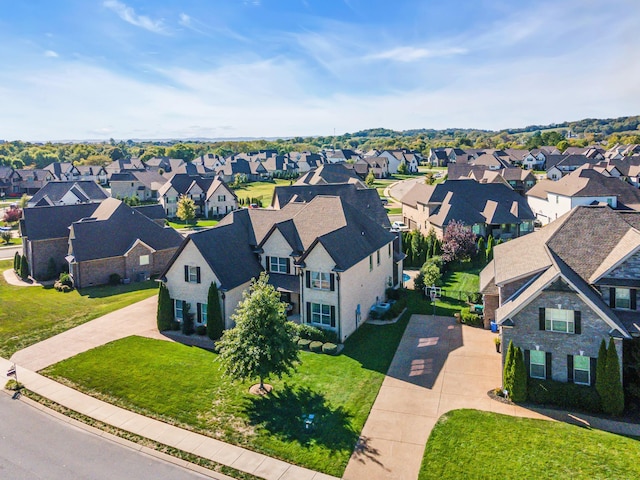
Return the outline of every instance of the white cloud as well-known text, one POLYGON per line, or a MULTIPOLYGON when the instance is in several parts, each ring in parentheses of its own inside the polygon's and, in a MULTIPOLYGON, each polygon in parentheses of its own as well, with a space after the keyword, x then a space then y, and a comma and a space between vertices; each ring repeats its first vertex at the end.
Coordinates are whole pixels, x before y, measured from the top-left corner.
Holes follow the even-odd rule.
POLYGON ((179 24, 186 27, 191 27, 191 18, 188 14, 184 13, 180 13, 179 16, 179 24))
POLYGON ((375 60, 389 60, 401 62, 412 62, 429 58, 438 57, 445 57, 464 54, 468 51, 463 48, 454 48, 432 49, 405 46, 383 51, 379 53, 370 55, 365 58, 375 60))
POLYGON ((138 15, 133 8, 117 0, 105 0, 103 5, 116 13, 121 19, 130 24, 147 30, 155 33, 166 34, 167 31, 162 20, 153 20, 149 17, 144 15, 138 15))
POLYGON ((59 54, 56 52, 52 50, 47 50, 44 52, 44 56, 46 57, 55 58, 59 57, 59 54))

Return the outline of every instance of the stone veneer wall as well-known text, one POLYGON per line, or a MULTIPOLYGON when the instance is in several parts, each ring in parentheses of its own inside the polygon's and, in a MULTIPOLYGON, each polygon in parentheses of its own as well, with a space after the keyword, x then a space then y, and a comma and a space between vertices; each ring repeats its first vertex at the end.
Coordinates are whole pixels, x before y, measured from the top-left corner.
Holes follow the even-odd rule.
MULTIPOLYGON (((535 350, 537 345, 540 350, 552 353, 552 380, 567 382, 567 355, 579 355, 582 350, 585 356, 597 358, 601 339, 608 343, 611 326, 598 316, 575 292, 564 292, 544 291, 517 314, 511 317, 515 327, 502 327, 503 355, 503 365, 505 359, 508 343, 512 340, 514 345, 526 350, 535 350), (581 311, 581 334, 571 334, 545 331, 539 329, 539 308, 556 308, 559 303, 563 309, 577 310, 581 311)), ((622 364, 622 343, 621 339, 616 339, 616 346, 621 366, 622 364)))

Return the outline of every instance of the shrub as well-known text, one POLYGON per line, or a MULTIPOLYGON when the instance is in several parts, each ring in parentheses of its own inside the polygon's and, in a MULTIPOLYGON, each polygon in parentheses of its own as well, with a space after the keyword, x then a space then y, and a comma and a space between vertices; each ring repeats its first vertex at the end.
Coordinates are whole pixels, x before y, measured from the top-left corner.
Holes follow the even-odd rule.
POLYGON ((618 415, 622 413, 624 409, 624 393, 620 373, 620 365, 614 339, 610 338, 607 354, 605 368, 605 395, 601 398, 602 402, 602 408, 604 412, 613 415, 618 415))
POLYGON ((68 273, 61 273, 58 280, 61 284, 71 287, 73 286, 73 281, 71 277, 68 273))
POLYGON ((17 391, 23 388, 23 385, 15 379, 11 379, 6 382, 6 383, 4 388, 11 391, 17 391))
POLYGON ((515 358, 513 364, 513 376, 514 378, 512 390, 509 397, 515 402, 524 402, 527 398, 527 372, 523 357, 523 353, 519 346, 515 348, 515 358))
POLYGON ((57 275, 58 271, 57 266, 54 259, 51 256, 48 261, 47 268, 47 272, 46 276, 47 280, 55 279, 57 275))
POLYGON ((60 292, 67 293, 73 290, 73 287, 63 283, 58 280, 54 284, 54 289, 55 289, 60 292))
POLYGON ((173 331, 179 331, 181 327, 180 321, 174 320, 171 322, 171 328, 169 328, 173 331))
POLYGON ((482 302, 482 293, 478 292, 473 293, 467 295, 469 303, 477 304, 481 304, 482 302))
POLYGON ((303 338, 300 338, 297 342, 298 347, 301 349, 308 349, 311 342, 311 340, 303 338))
POLYGON ((159 331, 163 331, 172 329, 174 319, 173 302, 170 296, 168 289, 164 283, 160 283, 159 288, 158 296, 157 319, 157 327, 159 331))
POLYGON ((319 341, 312 341, 309 346, 309 348, 312 352, 316 352, 317 353, 322 351, 323 342, 319 341))
POLYGON ((581 409, 590 412, 597 413, 601 411, 600 401, 599 396, 595 388, 571 383, 566 383, 549 380, 543 380, 529 379, 528 388, 528 400, 533 403, 544 405, 551 405, 569 409, 581 409))
POLYGON ((387 299, 394 300, 399 300, 403 293, 402 289, 387 288, 385 292, 386 296, 387 299))
POLYGON ((322 345, 322 352, 326 354, 333 355, 337 353, 338 348, 336 344, 327 342, 322 345))
POLYGON ((183 301, 183 308, 182 331, 183 335, 189 335, 193 334, 195 330, 194 327, 194 315, 191 311, 191 307, 189 303, 183 301))
POLYGON ((404 297, 392 303, 391 308, 383 315, 383 319, 390 320, 396 318, 403 311, 407 304, 407 299, 404 297))
POLYGON ((323 333, 323 337, 322 341, 325 343, 332 343, 336 344, 339 343, 338 339, 337 334, 335 331, 326 329, 320 329, 323 333))
POLYGON ((17 251, 14 256, 14 270, 17 275, 20 271, 21 256, 17 251))
POLYGON ((509 342, 503 368, 503 390, 506 390, 509 395, 512 390, 514 381, 513 374, 513 365, 515 357, 515 348, 512 341, 509 342))
POLYGON ((121 276, 119 274, 115 273, 109 275, 109 284, 112 285, 116 285, 120 284, 121 280, 121 276))
POLYGON ((195 330, 197 335, 202 335, 200 336, 206 335, 207 331, 207 327, 204 325, 198 325, 195 330))
POLYGON ((207 333, 210 339, 215 340, 219 339, 222 335, 225 325, 220 304, 220 299, 217 284, 213 281, 209 287, 207 299, 207 333))
POLYGON ((301 339, 307 339, 313 341, 318 341, 323 343, 328 342, 334 343, 338 343, 337 335, 334 331, 320 328, 316 327, 306 324, 295 324, 296 336, 301 339))
POLYGON ((482 316, 475 313, 470 312, 470 309, 467 307, 461 310, 461 319, 462 323, 466 324, 466 325, 478 327, 479 326, 484 326, 482 316))
POLYGON ((7 232, 3 231, 0 235, 0 237, 5 244, 9 244, 11 242, 11 238, 12 238, 11 232, 7 232))
POLYGON ((29 275, 29 266, 27 258, 24 254, 21 258, 20 265, 19 276, 23 279, 27 279, 29 275))

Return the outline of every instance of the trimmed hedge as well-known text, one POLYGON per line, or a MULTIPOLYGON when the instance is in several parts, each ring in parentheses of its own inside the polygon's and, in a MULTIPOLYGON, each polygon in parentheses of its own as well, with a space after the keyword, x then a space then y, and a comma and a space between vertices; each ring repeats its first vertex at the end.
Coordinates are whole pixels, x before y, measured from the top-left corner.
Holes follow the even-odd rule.
POLYGON ((541 380, 529 379, 528 390, 528 400, 533 403, 556 406, 571 409, 575 408, 595 413, 601 412, 601 405, 600 398, 595 388, 571 383, 566 383, 549 380, 541 380))
POLYGON ((337 334, 331 330, 327 330, 316 327, 306 324, 297 324, 293 323, 296 332, 296 336, 301 339, 307 339, 313 341, 318 341, 322 343, 330 342, 331 343, 338 343, 337 334))
POLYGON ((201 336, 206 335, 207 331, 207 327, 204 325, 198 325, 195 330, 196 334, 201 336))
POLYGON ((308 349, 311 342, 312 341, 308 339, 300 338, 297 342, 298 347, 302 349, 308 349))
POLYGON ((336 344, 331 343, 327 342, 322 345, 322 352, 326 354, 333 355, 337 353, 338 348, 336 344))
POLYGON ((323 342, 319 341, 312 341, 309 345, 309 347, 310 351, 315 352, 317 353, 322 351, 323 342))

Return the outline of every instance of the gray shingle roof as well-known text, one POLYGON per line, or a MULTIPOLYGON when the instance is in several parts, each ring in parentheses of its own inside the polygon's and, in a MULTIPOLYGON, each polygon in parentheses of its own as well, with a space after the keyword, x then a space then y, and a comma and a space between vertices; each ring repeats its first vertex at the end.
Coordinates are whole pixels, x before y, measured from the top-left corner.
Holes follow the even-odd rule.
POLYGON ((171 228, 163 228, 141 213, 114 198, 110 198, 101 203, 90 218, 74 222, 71 226, 70 243, 70 252, 77 262, 96 259, 122 256, 133 246, 136 240, 140 240, 155 250, 162 250, 180 247, 184 237, 171 228))
POLYGON ((70 190, 81 197, 83 202, 99 202, 109 197, 108 193, 94 181, 88 180, 84 181, 53 181, 46 184, 30 199, 29 203, 36 204, 46 196, 51 202, 58 203, 70 190))
POLYGON ((282 208, 291 202, 300 202, 307 203, 317 196, 320 195, 338 196, 361 212, 365 214, 382 226, 386 228, 390 227, 389 218, 377 192, 375 189, 362 189, 353 184, 344 184, 328 185, 324 184, 314 185, 296 185, 287 186, 279 186, 275 187, 271 205, 276 208, 282 208))
POLYGON ((98 203, 86 203, 86 204, 47 206, 32 208, 27 208, 23 210, 23 219, 20 226, 22 235, 26 235, 30 241, 69 237, 69 226, 74 222, 92 215, 99 205, 98 203))
POLYGON ((367 188, 358 175, 354 171, 347 168, 343 165, 339 163, 328 163, 321 166, 308 172, 297 180, 294 184, 298 185, 307 184, 305 185, 327 184, 338 184, 353 183, 357 185, 361 188, 367 188))

